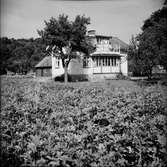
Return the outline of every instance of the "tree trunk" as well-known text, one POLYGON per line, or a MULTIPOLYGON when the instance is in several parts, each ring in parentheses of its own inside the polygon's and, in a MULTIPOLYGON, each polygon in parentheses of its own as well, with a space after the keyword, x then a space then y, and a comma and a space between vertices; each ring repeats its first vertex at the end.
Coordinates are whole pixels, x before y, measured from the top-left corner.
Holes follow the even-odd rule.
POLYGON ((65 63, 64 70, 64 82, 67 83, 68 81, 68 70, 67 63, 65 63))
POLYGON ((148 80, 151 80, 152 76, 152 66, 148 71, 148 80))

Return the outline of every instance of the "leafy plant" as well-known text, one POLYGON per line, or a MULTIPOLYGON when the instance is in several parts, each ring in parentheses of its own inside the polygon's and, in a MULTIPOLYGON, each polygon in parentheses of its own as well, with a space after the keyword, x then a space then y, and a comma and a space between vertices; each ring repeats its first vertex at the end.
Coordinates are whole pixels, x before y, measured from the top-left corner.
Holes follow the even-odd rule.
POLYGON ((79 167, 83 167, 87 166, 91 167, 114 166, 122 167, 139 166, 162 167, 166 166, 166 140, 167 135, 166 110, 166 87, 158 85, 140 87, 134 84, 126 85, 122 86, 103 83, 89 83, 89 87, 83 84, 71 83, 64 85, 62 83, 48 82, 39 83, 34 79, 2 77, 1 124, 1 160, 1 166, 32 166, 79 167))

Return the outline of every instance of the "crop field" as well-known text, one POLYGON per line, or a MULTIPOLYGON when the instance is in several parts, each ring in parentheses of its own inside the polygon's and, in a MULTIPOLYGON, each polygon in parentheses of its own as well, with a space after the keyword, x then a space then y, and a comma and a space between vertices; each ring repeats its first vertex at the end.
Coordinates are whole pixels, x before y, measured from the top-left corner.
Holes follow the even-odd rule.
POLYGON ((165 167, 167 163, 166 153, 167 121, 166 123, 167 115, 167 87, 159 84, 148 86, 137 85, 135 82, 119 80, 94 83, 86 82, 64 84, 52 81, 44 82, 34 78, 1 77, 1 166, 16 167, 22 166, 30 167, 32 166, 45 167, 165 167))

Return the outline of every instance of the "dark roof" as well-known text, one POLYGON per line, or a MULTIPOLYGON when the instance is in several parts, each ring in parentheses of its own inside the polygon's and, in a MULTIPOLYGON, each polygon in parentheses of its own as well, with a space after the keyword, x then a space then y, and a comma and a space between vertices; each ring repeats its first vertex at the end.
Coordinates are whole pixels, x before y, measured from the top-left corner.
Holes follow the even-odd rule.
POLYGON ((52 67, 52 65, 51 56, 47 56, 43 58, 35 67, 35 68, 44 67, 52 67))

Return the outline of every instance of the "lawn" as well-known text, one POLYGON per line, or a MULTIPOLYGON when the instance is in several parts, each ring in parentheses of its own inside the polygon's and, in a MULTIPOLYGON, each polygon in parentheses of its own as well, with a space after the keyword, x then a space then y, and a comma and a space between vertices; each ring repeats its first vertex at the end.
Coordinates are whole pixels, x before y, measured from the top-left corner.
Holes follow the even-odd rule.
POLYGON ((49 80, 45 81, 40 79, 34 78, 1 77, 1 148, 2 166, 24 166, 83 167, 132 167, 136 166, 157 167, 166 167, 166 151, 167 123, 166 125, 167 109, 166 102, 167 98, 166 93, 167 87, 157 84, 150 86, 139 85, 135 82, 124 80, 110 80, 102 82, 79 82, 66 84, 49 80))

